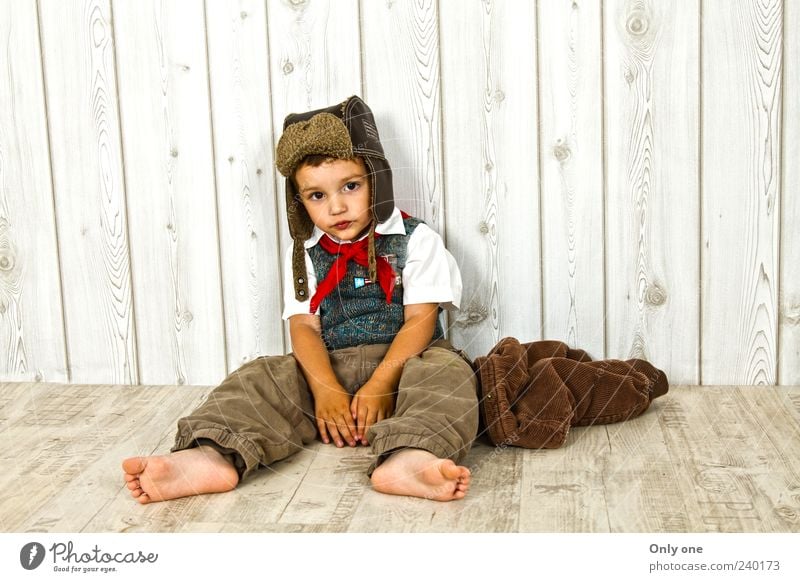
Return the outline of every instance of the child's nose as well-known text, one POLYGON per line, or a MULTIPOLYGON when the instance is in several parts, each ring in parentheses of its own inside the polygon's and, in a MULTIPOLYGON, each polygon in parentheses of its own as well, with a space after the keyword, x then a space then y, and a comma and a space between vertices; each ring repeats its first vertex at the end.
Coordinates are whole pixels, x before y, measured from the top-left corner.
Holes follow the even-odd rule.
POLYGON ((335 195, 331 197, 329 209, 330 209, 331 214, 338 214, 343 212, 347 209, 343 199, 339 195, 335 195))

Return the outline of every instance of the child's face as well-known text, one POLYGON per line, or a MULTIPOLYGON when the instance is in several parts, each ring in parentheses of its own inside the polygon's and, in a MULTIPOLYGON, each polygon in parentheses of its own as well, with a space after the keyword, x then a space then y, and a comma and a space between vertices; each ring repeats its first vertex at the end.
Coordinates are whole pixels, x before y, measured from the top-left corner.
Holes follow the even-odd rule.
POLYGON ((370 203, 371 199, 366 167, 360 158, 352 160, 331 159, 318 166, 302 165, 296 170, 294 177, 301 202, 315 225, 333 238, 343 241, 352 241, 367 228, 371 221, 370 203))

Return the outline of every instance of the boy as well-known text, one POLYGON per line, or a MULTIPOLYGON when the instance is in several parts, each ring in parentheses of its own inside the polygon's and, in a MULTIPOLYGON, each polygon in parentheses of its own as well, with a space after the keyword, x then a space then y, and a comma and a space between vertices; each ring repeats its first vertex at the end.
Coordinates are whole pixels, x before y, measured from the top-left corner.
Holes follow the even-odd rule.
POLYGON ((126 458, 122 465, 131 495, 141 503, 231 490, 251 471, 289 456, 319 435, 323 442, 342 446, 371 445, 376 458, 368 471, 373 487, 380 492, 448 501, 465 497, 470 483, 470 470, 457 464, 468 451, 479 425, 476 380, 472 367, 444 339, 438 316, 440 307, 458 306, 462 286, 457 266, 434 230, 395 209, 391 176, 370 108, 355 95, 340 105, 287 117, 276 152, 276 165, 286 180, 287 213, 293 244, 286 261, 284 320, 288 319, 294 352, 287 356, 261 357, 241 367, 218 386, 198 409, 179 421, 175 444, 170 455, 126 458))

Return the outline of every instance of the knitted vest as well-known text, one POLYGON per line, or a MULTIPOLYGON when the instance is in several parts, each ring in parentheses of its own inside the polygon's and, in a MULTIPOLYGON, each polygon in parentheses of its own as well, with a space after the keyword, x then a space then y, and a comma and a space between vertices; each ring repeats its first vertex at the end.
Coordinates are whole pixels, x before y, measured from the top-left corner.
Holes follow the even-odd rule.
MULTIPOLYGON (((350 261, 344 279, 321 303, 318 312, 321 318, 322 338, 329 351, 365 344, 387 344, 392 342, 404 322, 402 278, 396 285, 393 292, 391 304, 386 304, 386 297, 379 284, 369 282, 367 268, 350 261)), ((422 221, 413 217, 403 218, 406 235, 379 235, 375 240, 376 255, 387 257, 396 274, 402 277, 402 271, 406 264, 408 240, 416 228, 422 221)), ((337 256, 330 254, 318 244, 308 250, 318 281, 322 281, 327 275, 337 256)), ((437 318, 433 339, 440 339, 444 336, 441 324, 437 318)))

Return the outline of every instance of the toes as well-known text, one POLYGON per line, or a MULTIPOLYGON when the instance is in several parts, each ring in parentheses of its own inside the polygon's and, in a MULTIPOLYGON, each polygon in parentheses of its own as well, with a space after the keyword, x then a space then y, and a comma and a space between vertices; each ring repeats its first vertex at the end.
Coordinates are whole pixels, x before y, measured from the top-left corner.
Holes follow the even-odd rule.
POLYGON ((467 467, 456 465, 453 461, 448 459, 442 462, 439 468, 440 472, 446 479, 461 482, 469 482, 471 473, 467 467))
POLYGON ((140 487, 139 487, 131 491, 131 496, 137 501, 142 504, 151 502, 150 496, 140 487))
POLYGON ((146 466, 146 458, 142 457, 134 457, 123 460, 122 467, 126 474, 135 475, 142 473, 146 466))
POLYGON ((449 480, 458 480, 462 473, 462 467, 456 466, 452 460, 446 459, 439 464, 439 470, 444 477, 449 480))
POLYGON ((141 489, 140 483, 138 479, 137 479, 127 483, 127 488, 132 491, 134 491, 138 489, 141 489))

